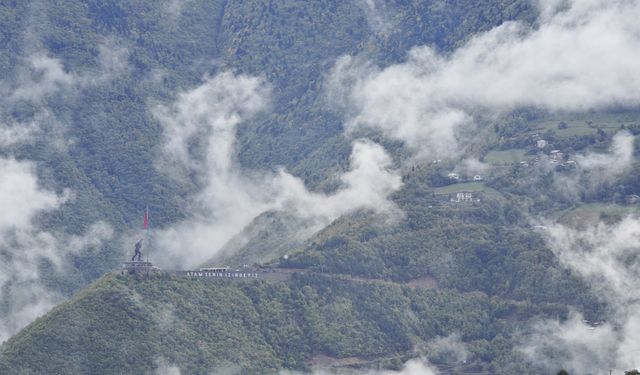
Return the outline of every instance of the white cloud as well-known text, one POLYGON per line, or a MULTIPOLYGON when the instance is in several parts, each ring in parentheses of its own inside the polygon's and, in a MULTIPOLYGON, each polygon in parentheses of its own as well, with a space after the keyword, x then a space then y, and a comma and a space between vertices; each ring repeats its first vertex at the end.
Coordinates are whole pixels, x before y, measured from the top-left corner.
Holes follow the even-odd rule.
MULTIPOLYGON (((594 224, 581 222, 579 229, 555 223, 545 223, 548 244, 561 263, 588 282, 592 289, 601 299, 609 304, 607 322, 603 322, 596 327, 584 321, 580 313, 572 311, 568 320, 563 322, 548 320, 534 325, 532 333, 524 338, 526 342, 520 349, 532 362, 553 370, 565 368, 573 373, 584 373, 603 372, 610 368, 635 369, 640 363, 640 344, 634 334, 640 327, 640 283, 636 277, 640 255, 640 218, 631 216, 615 224, 598 223, 594 224)), ((634 137, 625 131, 614 135, 612 144, 608 153, 589 153, 585 155, 576 155, 577 171, 573 175, 556 177, 554 182, 556 189, 562 189, 569 194, 577 195, 580 191, 587 192, 608 186, 613 183, 629 169, 633 163, 634 137)))
MULTIPOLYGON (((310 373, 314 375, 331 375, 348 374, 371 375, 435 375, 439 373, 436 369, 431 366, 428 362, 420 359, 414 359, 406 362, 401 370, 397 371, 389 370, 384 371, 365 370, 357 372, 353 370, 345 371, 335 370, 331 371, 322 369, 316 369, 310 373)), ((280 375, 299 375, 299 372, 281 371, 280 375)))
POLYGON ((152 111, 164 126, 166 139, 165 158, 160 164, 181 176, 189 176, 200 189, 191 199, 192 218, 158 234, 158 238, 164 249, 166 262, 172 265, 195 265, 208 259, 228 241, 261 213, 270 210, 286 210, 319 226, 324 225, 343 214, 357 209, 366 208, 379 212, 392 210, 393 206, 386 197, 402 185, 398 174, 391 170, 391 159, 380 146, 364 140, 354 142, 349 171, 341 176, 342 186, 333 194, 312 193, 308 191, 301 180, 282 170, 275 174, 243 171, 235 159, 235 138, 237 125, 268 106, 269 88, 260 78, 222 73, 205 81, 201 86, 181 94, 171 106, 158 106, 152 111))
POLYGON ((98 45, 97 69, 78 72, 71 72, 65 69, 63 62, 59 59, 51 57, 44 53, 38 53, 31 55, 24 59, 24 65, 16 68, 15 81, 0 81, 0 116, 0 148, 9 148, 31 142, 46 135, 50 144, 59 150, 64 150, 70 141, 64 138, 64 125, 57 119, 56 110, 49 108, 46 102, 49 98, 62 97, 69 103, 82 89, 107 83, 117 76, 126 72, 129 68, 128 62, 129 50, 115 39, 107 38, 98 45), (16 110, 25 116, 19 104, 30 103, 34 111, 27 119, 15 120, 12 112, 16 110))
POLYGON ((185 5, 187 4, 189 0, 166 0, 164 8, 165 11, 171 21, 174 21, 181 16, 185 5))
POLYGON ((469 356, 469 353, 465 344, 461 339, 459 334, 452 334, 445 337, 439 337, 428 343, 429 351, 429 356, 432 361, 440 363, 458 363, 465 362, 469 356))
POLYGON ((613 182, 623 175, 632 165, 634 159, 633 155, 634 151, 634 138, 629 132, 619 132, 613 138, 612 144, 608 153, 601 154, 599 153, 589 153, 585 155, 577 155, 576 160, 580 169, 589 175, 588 177, 593 185, 600 185, 613 182))
POLYGON ((59 272, 64 266, 64 259, 69 254, 77 253, 88 247, 97 247, 114 233, 106 223, 95 223, 83 236, 70 236, 59 233, 39 230, 34 222, 40 214, 57 209, 67 198, 39 186, 32 163, 0 158, 0 206, 2 210, 0 217, 0 281, 1 299, 7 307, 0 314, 0 341, 4 340, 48 310, 61 300, 61 295, 45 287, 40 280, 40 268, 43 262, 48 262, 59 272))
POLYGON ((270 88, 260 78, 226 72, 207 79, 202 85, 194 89, 180 94, 171 106, 156 106, 153 110, 154 116, 160 120, 163 125, 166 139, 165 150, 170 161, 180 167, 199 172, 207 179, 215 179, 217 174, 229 174, 233 168, 234 147, 236 127, 241 121, 251 117, 267 107, 270 88), (197 140, 205 149, 195 152, 190 148, 197 140))
POLYGON ((385 34, 389 32, 392 28, 392 24, 389 19, 383 3, 379 0, 355 0, 358 6, 362 8, 365 13, 368 22, 372 30, 377 33, 385 34))
POLYGON ((199 87, 181 94, 170 107, 158 106, 152 111, 163 125, 166 139, 165 148, 165 162, 177 173, 186 176, 193 176, 200 189, 190 208, 192 215, 191 219, 159 234, 159 239, 169 252, 177 256, 190 256, 192 262, 204 261, 251 220, 266 208, 264 188, 252 183, 251 178, 240 174, 234 159, 234 150, 236 126, 243 120, 265 108, 269 91, 260 78, 224 73, 207 80, 199 87))
MULTIPOLYGON (((20 162, 13 159, 0 159, 0 207, 2 207, 2 215, 0 215, 0 235, 10 230, 29 228, 35 215, 40 212, 57 208, 62 203, 63 198, 52 192, 43 189, 39 187, 33 164, 26 162, 20 162)), ((2 237, 0 237, 0 244, 2 244, 2 237)))
POLYGON ((640 15, 640 2, 623 0, 551 1, 541 1, 542 14, 538 28, 530 29, 517 22, 509 22, 472 38, 469 42, 449 55, 441 55, 428 46, 416 47, 409 52, 406 62, 382 69, 350 56, 340 58, 328 79, 328 95, 342 104, 348 116, 347 131, 370 126, 428 155, 456 155, 460 150, 460 137, 456 134, 462 129, 469 130, 476 113, 508 111, 518 107, 534 106, 552 111, 581 111, 612 106, 637 106, 640 102, 640 31, 637 19, 640 15))
POLYGON ((564 367, 572 373, 587 373, 604 372, 610 368, 635 369, 640 363, 640 342, 637 337, 640 327, 640 280, 636 277, 640 261, 640 219, 636 217, 628 217, 615 224, 600 223, 578 229, 558 224, 547 225, 548 243, 560 262, 587 281, 596 294, 609 304, 610 312, 605 322, 595 328, 583 322, 580 314, 573 312, 568 320, 561 323, 557 321, 544 321, 535 326, 531 335, 525 337, 526 342, 521 349, 534 363, 547 366, 551 369, 564 367))
POLYGON ((41 279, 39 268, 44 261, 51 264, 56 272, 63 272, 65 265, 65 258, 70 254, 77 253, 86 248, 99 248, 104 241, 109 239, 114 235, 111 227, 105 223, 99 222, 92 225, 86 233, 80 236, 67 236, 61 233, 40 231, 34 228, 15 228, 10 231, 0 234, 5 243, 0 243, 0 285, 2 289, 1 298, 8 308, 0 314, 0 341, 3 341, 46 312, 63 300, 63 296, 57 292, 46 287, 41 279))
POLYGON ((19 83, 10 94, 9 99, 13 101, 18 100, 26 100, 34 102, 38 102, 45 97, 58 91, 71 88, 77 84, 77 76, 67 71, 59 59, 52 58, 44 54, 36 54, 29 57, 26 62, 28 66, 19 73, 19 83))
POLYGON ((491 170, 491 165, 482 162, 476 158, 471 157, 463 160, 460 163, 456 168, 456 172, 460 173, 466 176, 471 177, 478 175, 482 177, 491 170))
POLYGON ((11 151, 14 147, 32 143, 46 136, 48 144, 52 145, 55 149, 64 150, 71 141, 64 138, 64 126, 51 111, 45 108, 39 108, 29 119, 22 121, 10 120, 10 116, 6 116, 6 122, 0 124, 0 150, 7 151, 11 151))
POLYGON ((550 243, 553 251, 562 263, 570 267, 592 284, 593 288, 608 299, 622 302, 636 299, 640 299, 640 282, 634 275, 639 259, 634 259, 635 255, 640 255, 640 223, 637 218, 629 217, 614 225, 608 225, 600 223, 587 229, 574 229, 558 224, 549 227, 550 243))
MULTIPOLYGON (((578 154, 573 156, 577 163, 576 168, 572 173, 566 174, 557 173, 554 178, 553 187, 556 191, 562 194, 567 198, 573 200, 578 200, 584 194, 591 194, 599 189, 608 188, 619 178, 630 169, 634 160, 634 136, 627 132, 623 131, 618 133, 614 136, 609 150, 605 153, 590 152, 585 154, 578 154)), ((551 169, 554 165, 547 163, 540 163, 543 169, 551 169)))
POLYGON ((99 85, 111 81, 114 77, 127 71, 128 65, 129 50, 122 42, 114 38, 105 38, 98 46, 97 69, 77 72, 68 71, 60 59, 52 57, 46 53, 40 52, 25 57, 24 66, 18 68, 16 74, 17 78, 10 90, 4 89, 6 97, 4 98, 5 104, 11 105, 22 100, 38 104, 52 95, 75 94, 82 88, 99 85))
POLYGON ((156 364, 155 375, 180 375, 181 373, 180 369, 176 366, 175 365, 171 365, 164 357, 162 357, 157 360, 156 359, 156 364))
POLYGON ((27 124, 14 124, 10 125, 0 124, 0 148, 6 148, 17 145, 25 143, 31 140, 33 137, 34 132, 38 129, 35 122, 31 122, 27 124))
MULTIPOLYGON (((89 249, 99 249, 104 241, 112 237, 113 233, 109 225, 101 222, 95 223, 82 235, 73 236, 53 230, 44 230, 39 227, 38 219, 44 214, 56 210, 72 196, 68 191, 60 195, 39 185, 34 163, 27 161, 18 161, 8 156, 0 158, 0 258, 0 341, 7 338, 61 301, 63 296, 47 287, 46 282, 41 279, 41 272, 46 269, 54 275, 65 270, 70 255, 89 249)), ((16 67, 16 74, 0 82, 0 118, 0 150, 6 155, 12 155, 12 148, 46 137, 48 144, 59 150, 64 149, 69 142, 64 136, 64 125, 57 119, 56 110, 48 107, 47 102, 51 99, 73 101, 79 91, 92 85, 103 84, 126 69, 127 50, 107 40, 99 46, 98 69, 91 71, 72 72, 65 67, 62 61, 43 52, 32 54, 24 58, 24 64, 16 67), (25 117, 30 110, 34 112, 25 117)))
POLYGON ((573 311, 567 321, 561 322, 554 320, 543 321, 533 325, 532 333, 525 337, 526 344, 520 349, 527 359, 539 366, 547 368, 551 371, 557 371, 563 367, 571 373, 586 374, 606 371, 614 365, 614 361, 608 349, 617 347, 619 338, 609 323, 597 328, 584 323, 582 315, 573 311))
POLYGON ((114 38, 106 38, 103 42, 98 45, 98 55, 99 71, 97 76, 92 76, 88 74, 82 78, 88 83, 90 82, 94 84, 111 80, 116 76, 125 72, 129 69, 129 65, 128 61, 129 55, 129 49, 122 40, 114 38))
POLYGON ((400 188, 402 184, 400 176, 391 170, 393 161, 381 146, 370 141, 359 140, 354 142, 351 157, 350 169, 341 176, 342 188, 331 195, 309 192, 300 179, 281 171, 276 182, 279 192, 277 209, 286 210, 304 218, 323 218, 334 219, 344 213, 361 208, 367 208, 380 213, 394 211, 394 205, 386 198, 392 193, 400 188))

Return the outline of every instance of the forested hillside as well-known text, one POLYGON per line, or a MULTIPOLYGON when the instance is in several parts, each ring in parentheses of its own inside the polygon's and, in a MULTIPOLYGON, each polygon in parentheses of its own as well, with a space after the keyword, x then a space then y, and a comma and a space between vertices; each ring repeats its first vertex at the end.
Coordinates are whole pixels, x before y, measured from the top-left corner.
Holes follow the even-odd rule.
POLYGON ((443 368, 453 368, 462 373, 486 372, 508 374, 515 370, 526 372, 526 366, 517 364, 508 349, 517 339, 513 332, 530 316, 551 316, 568 313, 561 305, 528 303, 489 297, 483 293, 461 293, 399 284, 346 281, 318 275, 299 275, 288 283, 257 281, 200 281, 158 276, 147 279, 110 275, 103 278, 31 325, 6 343, 0 361, 8 373, 151 373, 161 361, 177 366, 184 373, 276 373, 282 368, 309 370, 318 362, 330 367, 351 361, 354 367, 377 368, 383 367, 400 368, 406 360, 425 353, 443 368), (449 336, 453 330, 463 333, 448 340, 452 342, 463 340, 469 343, 469 354, 444 345, 434 345, 432 340, 449 336))
POLYGON ((640 109, 638 58, 640 4, 623 1, 435 0, 257 1, 197 0, 69 0, 53 2, 33 0, 0 3, 0 203, 0 342, 0 374, 68 373, 245 374, 327 371, 401 370, 416 360, 424 373, 541 374, 566 369, 576 373, 636 367, 637 289, 640 187, 639 151, 640 109), (208 266, 261 267, 294 275, 287 281, 192 280, 163 273, 148 278, 114 273, 142 238, 144 257, 167 271, 208 266))
MULTIPOLYGON (((11 128, 33 124, 39 134, 28 142, 9 145, 0 150, 4 155, 37 162, 41 185, 54 191, 71 190, 76 197, 42 218, 44 228, 60 229, 68 233, 81 234, 96 220, 106 221, 117 231, 136 229, 145 206, 150 206, 156 226, 166 226, 185 216, 184 196, 194 187, 178 183, 154 167, 163 138, 159 123, 149 113, 151 104, 170 100, 176 92, 199 83, 204 76, 227 70, 264 76, 273 88, 272 110, 239 128, 237 156, 244 167, 260 169, 284 166, 313 186, 321 186, 348 158, 348 140, 342 138, 341 119, 323 104, 322 81, 338 56, 368 52, 371 48, 402 51, 416 44, 435 43, 439 48, 448 49, 474 32, 492 27, 509 18, 532 16, 524 1, 507 2, 479 7, 464 1, 434 10, 429 17, 414 18, 415 10, 429 4, 391 3, 400 18, 403 38, 376 38, 370 31, 365 12, 358 2, 338 2, 266 1, 231 3, 224 1, 155 2, 139 1, 68 1, 53 3, 37 1, 4 2, 0 8, 1 40, 0 64, 4 95, 38 85, 53 86, 35 98, 27 97, 2 101, 2 121, 11 128), (33 65, 33 58, 43 56, 52 67, 33 65), (462 29, 458 26, 463 18, 470 24, 462 29), (70 83, 56 77, 60 72, 70 83), (59 139, 63 146, 50 140, 59 139)), ((120 243, 109 243, 99 255, 88 251, 74 255, 73 264, 83 276, 76 288, 116 266, 121 256, 120 243)), ((384 61, 391 62, 402 58, 403 53, 384 53, 384 61)))

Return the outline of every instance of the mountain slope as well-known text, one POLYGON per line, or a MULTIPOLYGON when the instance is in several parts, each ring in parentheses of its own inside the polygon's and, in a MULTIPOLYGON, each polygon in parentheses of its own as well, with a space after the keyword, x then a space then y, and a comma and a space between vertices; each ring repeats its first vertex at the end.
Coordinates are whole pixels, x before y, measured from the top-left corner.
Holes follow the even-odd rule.
POLYGON ((481 293, 460 293, 435 289, 358 281, 315 275, 298 275, 288 282, 264 281, 205 281, 159 276, 148 279, 110 274, 104 277, 29 326, 2 346, 0 364, 10 369, 6 374, 29 373, 105 373, 150 373, 163 361, 179 367, 183 374, 223 371, 255 374, 276 372, 281 368, 306 369, 318 358, 332 359, 329 364, 340 364, 340 358, 357 358, 361 366, 400 366, 406 359, 416 356, 441 354, 438 348, 428 346, 432 339, 459 331, 463 340, 470 343, 471 353, 465 364, 445 356, 452 366, 463 368, 490 368, 497 373, 503 373, 499 363, 489 363, 509 353, 503 349, 489 349, 489 345, 510 339, 511 332, 533 314, 565 314, 566 310, 559 306, 549 305, 534 307, 525 303, 489 298, 481 293))
MULTIPOLYGON (((390 35, 376 31, 365 2, 254 1, 237 2, 196 0, 192 1, 72 1, 52 2, 36 0, 1 2, 0 7, 0 123, 2 131, 31 130, 25 141, 0 146, 0 157, 33 162, 40 187, 69 197, 58 208, 34 217, 34 228, 61 236, 84 235, 96 222, 105 222, 116 232, 116 238, 65 255, 62 270, 43 261, 34 278, 53 294, 67 296, 118 265, 129 237, 139 226, 141 212, 150 207, 154 228, 167 228, 190 214, 189 197, 198 187, 196 182, 176 180, 157 165, 164 141, 163 129, 151 112, 156 105, 172 102, 178 93, 200 85, 204 77, 227 71, 263 76, 272 88, 271 109, 240 126, 235 153, 242 169, 263 172, 284 166, 313 189, 328 190, 335 187, 335 175, 343 171, 349 156, 349 140, 342 135, 342 117, 330 109, 324 98, 324 79, 338 57, 345 54, 366 55, 382 65, 402 60, 408 47, 429 43, 446 52, 478 30, 486 30, 508 19, 532 19, 536 10, 523 0, 478 3, 462 0, 446 4, 439 2, 390 2, 385 12, 398 15, 392 19, 398 32, 390 35)), ((11 257, 0 252, 1 260, 10 262, 11 257)))
MULTIPOLYGON (((152 112, 222 72, 262 77, 269 92, 269 108, 237 126, 229 159, 239 175, 268 174, 283 167, 320 197, 340 189, 338 176, 348 167, 351 142, 362 133, 344 134, 345 116, 327 102, 325 86, 330 69, 345 53, 377 66, 412 70, 405 62, 410 48, 426 44, 446 62, 469 37, 513 19, 534 27, 508 36, 519 42, 541 25, 534 2, 526 0, 382 1, 225 1, 71 0, 51 3, 35 0, 0 4, 0 75, 0 130, 33 129, 33 138, 6 147, 0 142, 0 158, 33 162, 38 187, 60 195, 60 208, 35 215, 22 237, 42 241, 14 248, 12 232, 0 241, 0 263, 15 268, 14 279, 0 279, 0 321, 11 313, 14 301, 38 307, 44 292, 68 297, 93 280, 100 279, 17 334, 0 347, 0 373, 151 373, 168 364, 186 373, 275 373, 282 369, 307 370, 317 367, 399 368, 408 358, 425 357, 451 373, 541 373, 519 350, 527 333, 540 321, 561 326, 574 308, 585 315, 577 319, 615 326, 615 306, 554 251, 542 232, 547 220, 577 230, 594 222, 617 223, 627 214, 639 214, 640 170, 632 147, 640 130, 640 112, 626 108, 606 110, 607 101, 592 112, 547 111, 539 108, 508 108, 538 101, 509 102, 493 113, 491 100, 467 111, 463 102, 450 107, 478 124, 471 134, 459 135, 467 147, 457 160, 426 160, 414 156, 414 150, 371 129, 364 134, 393 158, 387 168, 402 177, 403 186, 388 198, 397 210, 384 218, 367 211, 350 212, 324 228, 284 211, 263 211, 247 227, 229 229, 237 234, 209 263, 234 265, 258 263, 300 272, 288 282, 207 282, 162 276, 145 279, 104 274, 117 267, 146 206, 151 207, 153 228, 200 227, 182 219, 200 215, 195 198, 202 187, 200 170, 180 180, 161 165, 166 127, 152 112), (46 251, 51 243, 74 247, 62 259, 36 255, 24 280, 12 262, 41 244, 46 251), (116 236, 81 247, 79 236, 101 220, 115 229, 116 236), (441 340, 454 341, 467 349, 466 359, 442 350, 441 340), (41 283, 47 290, 22 297, 22 288, 41 283), (619 130, 629 147, 611 147, 619 130), (600 178, 619 162, 613 177, 600 178)), ((186 145, 197 154, 201 145, 195 140, 186 145)), ((206 212, 203 223, 222 215, 206 212)), ((178 243, 178 257, 190 242, 178 243)), ((588 335, 595 327, 582 323, 581 327, 588 335)), ((491 51, 469 59, 492 58, 491 51)), ((429 77, 429 66, 418 72, 429 77)))

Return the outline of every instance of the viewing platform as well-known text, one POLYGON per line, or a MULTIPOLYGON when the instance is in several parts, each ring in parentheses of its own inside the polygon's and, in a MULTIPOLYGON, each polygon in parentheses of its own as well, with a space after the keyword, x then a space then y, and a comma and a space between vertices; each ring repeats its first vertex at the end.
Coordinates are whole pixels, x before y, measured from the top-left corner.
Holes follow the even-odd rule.
POLYGON ((223 279, 242 280, 254 280, 258 279, 267 280, 285 281, 291 279, 293 273, 305 271, 298 269, 288 269, 268 268, 243 266, 238 268, 224 267, 204 267, 197 270, 163 270, 149 262, 145 261, 127 261, 122 263, 122 267, 119 271, 121 275, 157 275, 162 274, 191 279, 198 279, 219 280, 223 279))
POLYGON ((138 261, 129 261, 122 264, 121 274, 125 275, 130 274, 153 274, 161 272, 161 270, 150 262, 138 261))

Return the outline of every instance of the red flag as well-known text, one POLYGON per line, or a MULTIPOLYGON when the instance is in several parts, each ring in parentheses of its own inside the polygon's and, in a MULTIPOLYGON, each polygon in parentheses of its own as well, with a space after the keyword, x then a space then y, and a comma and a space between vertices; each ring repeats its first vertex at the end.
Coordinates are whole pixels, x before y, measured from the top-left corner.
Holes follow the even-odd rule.
POLYGON ((143 227, 143 229, 148 229, 149 223, 148 210, 148 206, 144 216, 143 227))

